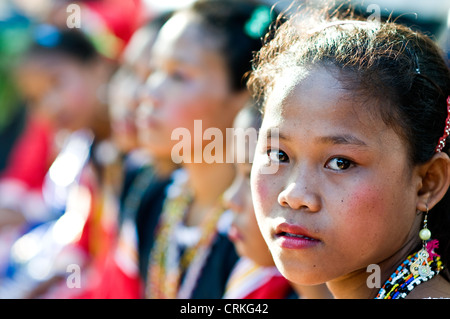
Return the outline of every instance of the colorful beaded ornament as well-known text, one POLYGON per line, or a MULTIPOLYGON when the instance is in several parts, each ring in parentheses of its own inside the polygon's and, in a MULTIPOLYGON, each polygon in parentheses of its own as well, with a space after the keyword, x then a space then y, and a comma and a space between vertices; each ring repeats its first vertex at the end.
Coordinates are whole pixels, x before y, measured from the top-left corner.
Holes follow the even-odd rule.
POLYGON ((375 299, 403 299, 418 285, 431 279, 438 274, 443 268, 443 266, 439 255, 434 252, 434 249, 438 247, 438 240, 432 240, 427 243, 426 249, 421 249, 420 251, 410 255, 396 270, 390 277, 379 291, 375 299), (417 265, 422 263, 426 263, 426 266, 422 268, 428 271, 419 271, 417 265))
POLYGON ((177 227, 183 220, 193 200, 193 195, 188 185, 188 177, 186 172, 181 169, 173 173, 173 183, 167 188, 167 197, 164 203, 163 210, 161 215, 156 238, 155 243, 150 255, 146 293, 146 297, 150 299, 173 299, 177 298, 186 299, 190 298, 217 235, 217 223, 224 210, 221 198, 218 199, 216 206, 211 209, 199 226, 201 230, 201 237, 196 245, 185 250, 180 257, 174 235, 177 227))

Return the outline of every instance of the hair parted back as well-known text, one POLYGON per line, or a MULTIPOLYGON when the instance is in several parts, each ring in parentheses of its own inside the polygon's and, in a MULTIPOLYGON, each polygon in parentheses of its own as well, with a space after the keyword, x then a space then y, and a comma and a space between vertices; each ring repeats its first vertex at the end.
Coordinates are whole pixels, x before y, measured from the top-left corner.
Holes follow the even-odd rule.
MULTIPOLYGON (((300 11, 286 22, 276 31, 275 38, 264 46, 256 58, 253 71, 248 84, 255 97, 260 99, 264 109, 265 104, 278 77, 282 75, 283 71, 297 67, 308 69, 317 66, 337 69, 339 79, 368 111, 377 112, 388 126, 393 128, 404 140, 409 150, 410 165, 424 164, 432 158, 440 138, 444 133, 447 115, 447 98, 450 94, 450 72, 443 57, 443 53, 435 42, 426 35, 394 22, 365 21, 346 12, 345 18, 336 13, 332 15, 307 8, 307 13, 300 11)), ((430 212, 428 225, 434 237, 440 241, 439 251, 445 264, 450 265, 450 195, 448 190, 446 195, 430 212)), ((446 146, 442 151, 448 153, 450 141, 447 141, 446 146)))

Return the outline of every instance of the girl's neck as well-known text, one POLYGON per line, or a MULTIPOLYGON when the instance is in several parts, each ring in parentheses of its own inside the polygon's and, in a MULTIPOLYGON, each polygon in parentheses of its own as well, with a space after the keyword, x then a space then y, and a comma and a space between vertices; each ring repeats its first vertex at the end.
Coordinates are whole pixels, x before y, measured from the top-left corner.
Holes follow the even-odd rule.
POLYGON ((394 272, 399 265, 408 257, 418 244, 417 238, 411 238, 393 255, 378 264, 374 264, 372 269, 369 267, 355 271, 347 275, 327 283, 328 288, 336 299, 372 299, 376 297, 380 289, 386 281, 394 272))
POLYGON ((218 203, 219 198, 232 182, 235 172, 233 164, 221 164, 215 163, 211 164, 203 163, 192 163, 184 165, 184 167, 189 175, 189 186, 193 189, 194 199, 186 218, 185 222, 187 226, 194 226, 199 225, 204 218, 205 214, 218 203))
POLYGON ((308 286, 293 284, 294 283, 291 284, 295 292, 296 292, 300 299, 333 299, 333 295, 330 292, 325 284, 314 285, 308 286))

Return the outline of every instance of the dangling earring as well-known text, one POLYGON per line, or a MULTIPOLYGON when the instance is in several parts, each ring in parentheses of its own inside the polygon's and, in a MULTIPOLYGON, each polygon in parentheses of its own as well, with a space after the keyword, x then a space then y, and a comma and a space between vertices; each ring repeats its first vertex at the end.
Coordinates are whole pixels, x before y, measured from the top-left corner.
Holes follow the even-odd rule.
POLYGON ((426 211, 424 219, 423 228, 420 230, 419 235, 420 238, 423 242, 425 246, 426 241, 428 241, 431 237, 431 233, 429 229, 427 227, 428 208, 428 205, 426 205, 426 211))
POLYGON ((431 238, 431 233, 427 226, 428 209, 428 205, 426 205, 426 211, 424 219, 423 228, 419 231, 419 236, 422 241, 422 249, 418 252, 418 256, 416 260, 411 264, 410 270, 413 275, 419 274, 422 278, 428 277, 431 273, 431 268, 428 262, 429 254, 426 248, 427 241, 431 238))

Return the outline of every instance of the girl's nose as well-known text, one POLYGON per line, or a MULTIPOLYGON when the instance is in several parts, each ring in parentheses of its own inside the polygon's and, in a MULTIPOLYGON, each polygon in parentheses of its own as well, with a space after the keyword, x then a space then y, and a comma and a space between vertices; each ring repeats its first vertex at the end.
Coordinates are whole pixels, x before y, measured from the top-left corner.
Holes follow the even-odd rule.
POLYGON ((320 201, 320 197, 305 184, 297 181, 287 184, 287 187, 282 190, 278 196, 278 203, 282 206, 291 208, 297 210, 303 209, 310 212, 315 212, 319 211, 321 206, 320 201))

